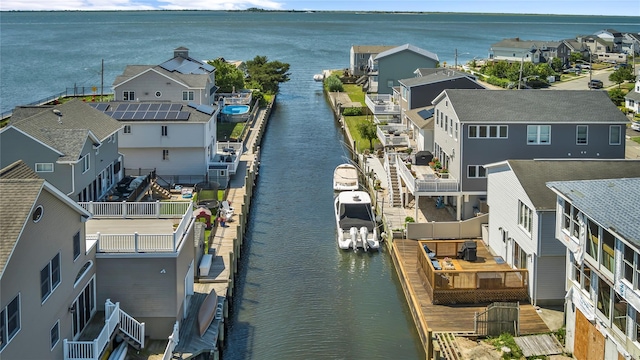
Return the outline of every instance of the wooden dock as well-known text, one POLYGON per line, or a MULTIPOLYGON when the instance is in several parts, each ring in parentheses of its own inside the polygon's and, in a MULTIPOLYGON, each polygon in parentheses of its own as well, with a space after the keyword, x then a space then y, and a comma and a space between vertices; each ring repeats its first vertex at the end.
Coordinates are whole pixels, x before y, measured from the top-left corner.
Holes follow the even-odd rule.
MULTIPOLYGON (((431 349, 431 332, 447 332, 467 334, 475 333, 474 324, 475 313, 483 312, 488 304, 478 304, 434 305, 420 274, 419 266, 417 258, 418 244, 417 240, 393 239, 392 257, 413 317, 425 351, 430 355, 431 349)), ((533 306, 528 303, 520 303, 520 322, 520 335, 548 333, 550 330, 533 306)), ((486 250, 479 247, 478 252, 479 257, 486 250)))

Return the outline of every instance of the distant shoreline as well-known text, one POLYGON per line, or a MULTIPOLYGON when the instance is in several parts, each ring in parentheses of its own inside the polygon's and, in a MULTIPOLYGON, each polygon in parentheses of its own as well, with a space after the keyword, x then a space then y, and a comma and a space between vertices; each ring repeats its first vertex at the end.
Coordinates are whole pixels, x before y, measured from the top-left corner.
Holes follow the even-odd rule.
POLYGON ((0 13, 39 13, 60 12, 97 13, 102 12, 106 13, 115 12, 209 12, 232 13, 240 13, 244 12, 249 13, 333 13, 356 14, 380 14, 403 15, 441 15, 445 14, 460 15, 480 15, 503 16, 551 16, 574 17, 603 17, 626 18, 635 18, 640 17, 635 15, 586 15, 564 14, 523 13, 499 13, 467 12, 445 12, 405 11, 369 11, 347 10, 270 10, 256 9, 234 10, 202 10, 194 9, 172 10, 159 9, 143 10, 138 10, 133 9, 129 10, 0 10, 0 13))

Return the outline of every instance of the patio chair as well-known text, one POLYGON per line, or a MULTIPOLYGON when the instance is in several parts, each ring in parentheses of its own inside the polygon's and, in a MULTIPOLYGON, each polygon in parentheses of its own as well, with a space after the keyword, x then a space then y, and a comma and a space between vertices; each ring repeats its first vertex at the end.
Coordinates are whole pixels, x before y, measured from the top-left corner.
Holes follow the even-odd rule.
POLYGON ((229 202, 225 200, 221 202, 220 209, 221 216, 223 216, 227 222, 231 221, 231 219, 234 213, 234 208, 230 206, 229 202))

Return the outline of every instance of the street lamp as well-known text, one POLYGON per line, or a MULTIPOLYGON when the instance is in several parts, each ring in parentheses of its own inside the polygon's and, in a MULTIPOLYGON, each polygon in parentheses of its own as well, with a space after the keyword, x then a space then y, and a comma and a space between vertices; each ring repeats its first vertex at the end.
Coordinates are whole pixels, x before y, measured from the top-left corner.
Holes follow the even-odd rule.
MULTIPOLYGON (((455 63, 454 69, 457 70, 457 65, 458 53, 456 48, 455 50, 454 65, 455 63)), ((459 55, 467 55, 471 54, 468 52, 466 52, 461 54, 459 55)))

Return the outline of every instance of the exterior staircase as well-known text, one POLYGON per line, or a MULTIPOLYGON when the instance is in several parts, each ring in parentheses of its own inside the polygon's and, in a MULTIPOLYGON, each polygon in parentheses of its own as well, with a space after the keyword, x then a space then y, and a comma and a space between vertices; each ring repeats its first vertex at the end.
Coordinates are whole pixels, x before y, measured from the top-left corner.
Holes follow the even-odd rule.
POLYGON ((388 192, 389 190, 389 195, 390 205, 393 207, 401 207, 402 205, 400 189, 399 179, 396 168, 394 164, 389 164, 388 177, 389 187, 388 192))
POLYGON ((122 336, 128 344, 139 350, 144 348, 145 334, 145 324, 139 322, 125 312, 121 310, 118 301, 114 304, 108 298, 105 303, 105 323, 99 335, 92 341, 70 341, 64 338, 63 345, 63 352, 64 360, 99 360, 105 349, 116 333, 122 336))
POLYGON ((358 85, 362 85, 368 78, 368 76, 366 75, 362 75, 361 77, 356 80, 356 84, 358 85))
POLYGON ((171 195, 170 191, 166 189, 161 186, 154 180, 150 183, 150 188, 154 195, 160 196, 161 198, 166 199, 170 199, 171 195))

